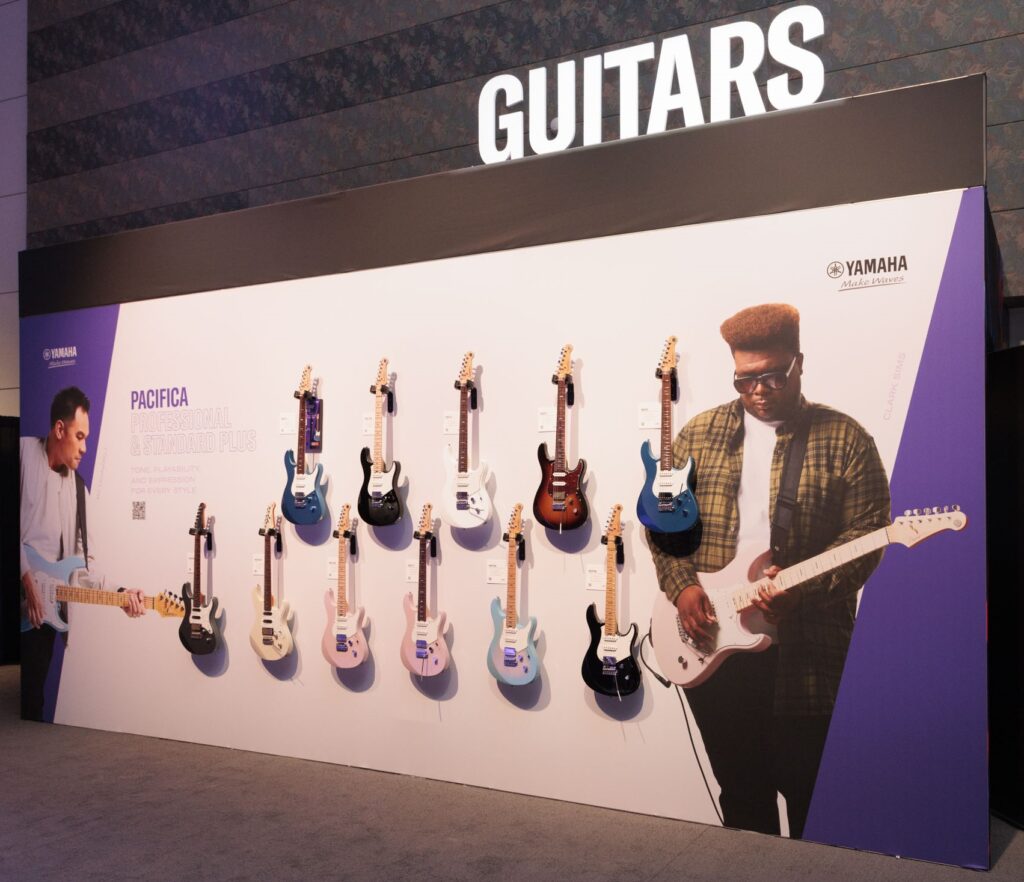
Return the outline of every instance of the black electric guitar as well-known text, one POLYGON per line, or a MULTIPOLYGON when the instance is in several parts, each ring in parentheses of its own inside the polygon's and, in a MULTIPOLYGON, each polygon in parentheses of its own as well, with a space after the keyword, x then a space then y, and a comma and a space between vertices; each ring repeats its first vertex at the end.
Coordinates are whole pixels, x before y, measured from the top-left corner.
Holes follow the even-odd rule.
POLYGON ((401 470, 401 462, 393 461, 390 467, 386 467, 382 451, 383 409, 386 405, 391 412, 392 393, 387 384, 388 359, 381 360, 375 385, 370 390, 375 396, 375 426, 372 456, 369 447, 361 450, 361 461, 364 477, 357 501, 357 510, 363 521, 373 526, 387 526, 395 523, 402 517, 403 511, 401 500, 396 490, 401 470))
POLYGON ((194 525, 188 532, 194 537, 193 582, 183 584, 184 617, 178 632, 182 645, 193 655, 203 655, 213 653, 220 644, 221 635, 218 606, 218 600, 209 596, 204 597, 201 587, 201 574, 203 558, 203 537, 206 537, 207 549, 212 544, 212 531, 208 525, 205 503, 200 503, 194 525))
POLYGON ((615 505, 602 541, 607 545, 605 617, 603 623, 597 619, 596 604, 590 604, 586 614, 587 624, 590 631, 590 643, 582 664, 582 676, 586 684, 597 693, 610 696, 624 696, 636 692, 641 682, 641 674, 633 654, 638 632, 637 625, 633 622, 625 633, 618 633, 616 593, 616 580, 617 564, 622 563, 621 522, 622 505, 615 505))

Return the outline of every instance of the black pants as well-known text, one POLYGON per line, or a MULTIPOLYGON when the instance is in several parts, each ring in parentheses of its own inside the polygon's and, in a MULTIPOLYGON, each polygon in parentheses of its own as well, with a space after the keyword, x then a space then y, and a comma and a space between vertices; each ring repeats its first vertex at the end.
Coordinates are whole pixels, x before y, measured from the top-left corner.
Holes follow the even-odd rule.
POLYGON ((709 680, 685 693, 702 736, 714 775, 720 785, 723 820, 726 826, 775 834, 780 833, 777 794, 785 796, 791 838, 802 836, 831 716, 777 717, 773 712, 777 651, 774 647, 762 653, 742 653, 728 658, 709 680))
MULTIPOLYGON (((53 659, 56 640, 62 641, 61 651, 66 643, 66 632, 59 635, 53 628, 45 625, 38 629, 32 629, 21 634, 21 712, 22 719, 52 722, 55 700, 55 693, 48 707, 46 699, 46 683, 53 659)), ((55 674, 59 681, 59 670, 55 674)))

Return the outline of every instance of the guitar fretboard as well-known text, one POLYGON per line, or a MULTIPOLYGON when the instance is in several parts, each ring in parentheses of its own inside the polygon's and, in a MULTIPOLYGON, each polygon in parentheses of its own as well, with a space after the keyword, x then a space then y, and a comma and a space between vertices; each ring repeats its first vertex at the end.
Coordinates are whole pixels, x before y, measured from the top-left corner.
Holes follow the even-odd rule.
POLYGON ((337 582, 337 613, 338 617, 345 617, 348 613, 348 606, 346 580, 346 555, 347 539, 343 530, 339 532, 338 552, 337 571, 338 575, 337 582))
MULTIPOLYGON (((843 565, 888 545, 890 542, 886 528, 880 528, 781 571, 772 581, 780 591, 785 591, 811 579, 829 572, 843 565)), ((757 596, 757 581, 732 592, 732 601, 735 609, 742 610, 750 607, 757 596)))
POLYGON ((384 463, 382 453, 382 435, 383 427, 382 402, 383 394, 379 385, 375 392, 375 422, 373 456, 373 471, 378 473, 384 471, 384 463))
POLYGON ((295 450, 296 456, 296 470, 299 475, 305 475, 306 417, 306 399, 304 393, 300 393, 298 401, 298 436, 295 450))
MULTIPOLYGON (((122 607, 128 606, 130 601, 129 595, 125 592, 113 592, 63 584, 59 584, 55 586, 55 600, 59 602, 70 602, 122 607)), ((150 609, 156 609, 155 598, 148 596, 143 596, 142 601, 145 608, 150 609)))
POLYGON ((202 532, 197 525, 194 541, 194 558, 192 590, 193 596, 193 604, 196 609, 203 606, 203 597, 201 587, 201 569, 202 555, 201 546, 202 532))
POLYGON ((264 538, 264 599, 263 604, 265 613, 270 613, 272 609, 272 596, 271 575, 273 555, 272 544, 272 529, 267 529, 264 538))
POLYGON ((661 454, 660 467, 663 471, 673 468, 672 441, 672 407, 671 382, 672 374, 671 370, 663 370, 661 380, 662 384, 661 401, 661 454))
POLYGON ((508 551, 507 568, 507 591, 506 614, 506 628, 513 629, 517 626, 518 619, 516 604, 516 580, 517 568, 516 559, 518 546, 515 535, 510 534, 508 551))
POLYGON ((557 382, 556 421, 555 455, 553 472, 564 473, 566 469, 565 434, 566 418, 567 381, 565 377, 560 377, 557 382))
POLYGON ((430 541, 430 533, 425 533, 419 540, 419 577, 418 596, 417 617, 419 621, 424 622, 427 620, 427 566, 428 548, 430 541))
POLYGON ((471 391, 466 382, 460 390, 460 410, 458 464, 458 473, 467 473, 469 468, 468 455, 468 416, 471 391))
POLYGON ((606 635, 613 636, 618 634, 617 619, 616 586, 617 559, 615 537, 609 537, 607 542, 605 618, 604 630, 606 635))

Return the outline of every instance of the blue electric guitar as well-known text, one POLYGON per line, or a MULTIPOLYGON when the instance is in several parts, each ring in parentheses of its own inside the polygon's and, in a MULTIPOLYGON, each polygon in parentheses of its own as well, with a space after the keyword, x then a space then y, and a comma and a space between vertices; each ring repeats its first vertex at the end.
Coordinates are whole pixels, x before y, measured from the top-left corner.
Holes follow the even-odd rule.
POLYGON ((513 686, 526 685, 535 679, 539 669, 534 638, 537 624, 536 617, 530 617, 527 624, 517 616, 516 601, 516 583, 517 559, 525 548, 522 533, 522 504, 517 504, 511 517, 506 538, 508 545, 508 565, 506 609, 502 609, 499 597, 494 598, 491 604, 491 613, 495 632, 488 651, 487 663, 490 673, 500 682, 513 686))
POLYGON ((310 525, 319 522, 326 513, 326 505, 321 483, 323 467, 319 462, 311 473, 306 471, 307 421, 311 402, 317 401, 311 390, 311 365, 305 365, 299 387, 294 394, 298 401, 298 427, 296 449, 285 453, 284 462, 287 478, 281 505, 283 516, 295 525, 310 525))
POLYGON ((641 449, 641 456, 646 473, 645 482, 637 503, 637 514, 640 521, 654 532, 671 533, 689 530, 697 523, 699 516, 698 506, 693 494, 696 484, 694 459, 690 457, 682 469, 673 468, 672 405, 676 388, 676 346, 677 338, 673 336, 667 340, 656 375, 661 380, 661 460, 654 458, 649 439, 645 440, 641 449))
MULTIPOLYGON (((60 604, 68 602, 124 607, 128 606, 130 598, 128 593, 81 587, 70 584, 74 572, 85 569, 85 561, 80 557, 72 557, 53 562, 46 560, 31 545, 23 545, 37 593, 42 607, 42 623, 62 632, 68 630, 68 623, 61 613, 60 604)), ((180 598, 168 592, 164 592, 155 597, 143 596, 142 600, 145 608, 155 610, 160 616, 181 618, 184 614, 184 607, 180 598)), ((33 628, 28 616, 26 603, 22 600, 20 630, 25 633, 33 628)))

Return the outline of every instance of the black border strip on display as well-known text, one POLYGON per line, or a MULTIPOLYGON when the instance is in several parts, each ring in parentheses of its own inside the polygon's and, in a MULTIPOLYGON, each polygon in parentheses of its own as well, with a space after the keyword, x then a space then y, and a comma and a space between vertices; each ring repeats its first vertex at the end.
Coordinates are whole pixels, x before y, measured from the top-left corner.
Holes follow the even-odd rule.
POLYGON ((23 316, 338 273, 564 241, 983 185, 985 181, 985 75, 980 74, 639 138, 488 166, 481 166, 20 252, 20 309, 23 316))

